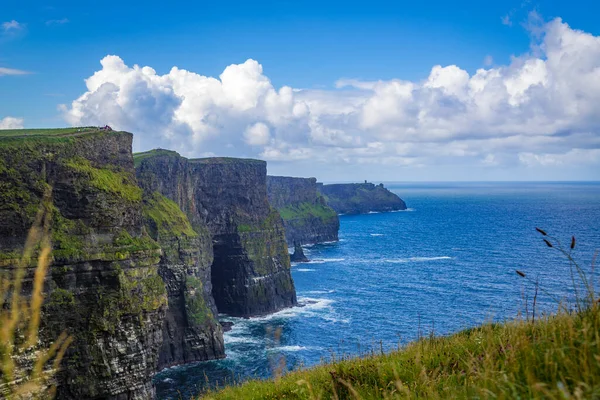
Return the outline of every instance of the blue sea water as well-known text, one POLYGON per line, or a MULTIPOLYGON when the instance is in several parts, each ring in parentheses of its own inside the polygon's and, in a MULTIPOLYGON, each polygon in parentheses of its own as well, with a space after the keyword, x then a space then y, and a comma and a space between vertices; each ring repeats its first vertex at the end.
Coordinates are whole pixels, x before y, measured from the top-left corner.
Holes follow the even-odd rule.
POLYGON ((554 235, 568 247, 573 234, 578 241, 573 256, 589 269, 596 250, 600 248, 600 183, 446 183, 442 184, 387 184, 388 188, 404 199, 410 208, 406 211, 340 217, 340 242, 306 246, 306 253, 312 262, 293 265, 292 272, 301 307, 284 310, 263 318, 243 319, 220 316, 234 323, 233 329, 225 334, 227 359, 166 369, 155 377, 158 399, 185 399, 207 387, 255 377, 269 377, 283 366, 287 369, 309 366, 334 357, 357 355, 370 351, 388 351, 421 335, 435 334, 444 335, 491 320, 512 319, 530 309, 535 286, 515 274, 516 269, 523 271, 543 288, 538 300, 540 311, 555 311, 558 305, 549 294, 572 302, 571 279, 567 260, 543 243, 535 227, 539 227, 554 235))

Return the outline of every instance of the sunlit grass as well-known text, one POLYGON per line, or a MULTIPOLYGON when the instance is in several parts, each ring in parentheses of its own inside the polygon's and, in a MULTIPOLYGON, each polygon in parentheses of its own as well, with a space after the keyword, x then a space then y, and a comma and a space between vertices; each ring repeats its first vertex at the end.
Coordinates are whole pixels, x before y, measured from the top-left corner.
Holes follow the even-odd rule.
POLYGON ((0 130, 0 137, 18 137, 25 136, 23 137, 42 136, 53 136, 70 135, 80 133, 91 132, 99 130, 97 127, 73 127, 71 128, 41 129, 18 129, 0 130))
MULTIPOLYGON (((206 393, 203 398, 210 399, 460 399, 589 399, 600 398, 600 306, 594 291, 593 264, 590 273, 579 266, 570 255, 575 243, 573 238, 568 249, 564 249, 557 240, 540 230, 547 245, 567 256, 571 266, 573 291, 577 291, 573 310, 558 303, 556 314, 516 320, 500 324, 486 324, 445 337, 423 338, 389 354, 373 354, 359 358, 347 359, 289 373, 279 379, 265 380, 254 380, 206 393), (585 287, 585 293, 578 290, 585 287)), ((518 271, 519 276, 528 280, 526 272, 518 271)))

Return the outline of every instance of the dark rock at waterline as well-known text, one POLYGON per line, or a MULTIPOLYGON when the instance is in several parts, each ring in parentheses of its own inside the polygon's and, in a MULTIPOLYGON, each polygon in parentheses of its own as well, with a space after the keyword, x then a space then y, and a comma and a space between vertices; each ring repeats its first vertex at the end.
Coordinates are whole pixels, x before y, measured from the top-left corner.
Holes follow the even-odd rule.
POLYGON ((231 331, 234 324, 233 322, 227 321, 220 321, 221 327, 222 325, 223 332, 227 332, 231 331))
POLYGON ((296 243, 294 248, 294 252, 290 257, 291 262, 307 262, 311 261, 305 256, 302 246, 300 244, 296 243))

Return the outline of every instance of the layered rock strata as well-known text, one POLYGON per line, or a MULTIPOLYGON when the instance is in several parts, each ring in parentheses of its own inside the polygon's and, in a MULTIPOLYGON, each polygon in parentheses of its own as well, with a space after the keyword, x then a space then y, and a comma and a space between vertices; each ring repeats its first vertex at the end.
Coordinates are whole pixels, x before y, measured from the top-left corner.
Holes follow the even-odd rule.
MULTIPOLYGON (((159 348, 162 342, 162 325, 167 303, 167 292, 158 271, 161 252, 159 246, 145 231, 142 213, 142 191, 136 184, 131 151, 132 135, 128 133, 88 129, 85 133, 31 132, 24 136, 3 137, 0 142, 0 273, 10 275, 14 272, 29 230, 46 194, 45 206, 50 214, 50 233, 52 244, 51 262, 45 282, 45 298, 40 332, 42 341, 46 346, 65 330, 73 339, 57 376, 57 399, 101 398, 106 399, 140 399, 153 397, 151 378, 157 368, 159 348)), ((25 296, 31 289, 34 265, 27 267, 24 290, 25 296)))
POLYGON ((136 155, 136 168, 138 179, 148 192, 158 192, 175 202, 185 212, 193 226, 205 226, 210 234, 214 256, 211 268, 212 292, 218 311, 229 315, 246 317, 266 314, 296 304, 296 295, 290 272, 290 263, 286 245, 283 223, 277 211, 269 206, 266 190, 266 165, 265 161, 227 158, 186 159, 174 152, 155 150, 136 155))

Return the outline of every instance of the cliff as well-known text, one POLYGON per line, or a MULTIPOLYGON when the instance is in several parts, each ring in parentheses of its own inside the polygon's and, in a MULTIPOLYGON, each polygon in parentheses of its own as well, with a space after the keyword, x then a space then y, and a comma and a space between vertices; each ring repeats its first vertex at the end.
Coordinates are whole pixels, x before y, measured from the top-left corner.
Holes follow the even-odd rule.
POLYGON ((319 184, 319 192, 325 197, 327 204, 333 208, 338 214, 358 214, 372 212, 384 212, 402 210, 406 210, 406 205, 404 201, 395 194, 386 189, 383 184, 375 185, 371 183, 353 183, 351 184, 333 184, 325 185, 319 184))
POLYGON ((226 158, 213 158, 189 160, 169 151, 156 150, 136 155, 136 172, 141 185, 149 192, 158 192, 175 202, 188 217, 193 226, 205 226, 211 235, 214 258, 210 269, 213 295, 218 311, 229 315, 246 317, 266 314, 296 304, 296 295, 290 272, 290 263, 285 242, 283 222, 277 211, 269 206, 266 191, 266 163, 262 161, 226 158))
POLYGON ((159 272, 165 281, 169 296, 169 304, 163 328, 163 342, 159 358, 159 367, 220 358, 225 357, 222 329, 216 318, 217 310, 212 293, 211 266, 213 262, 212 238, 205 222, 203 211, 197 212, 195 198, 195 188, 189 173, 187 160, 179 156, 176 152, 162 150, 135 154, 134 159, 138 183, 144 190, 144 213, 149 232, 159 243, 164 250, 159 267, 159 272))
POLYGON ((267 191, 270 204, 278 210, 283 219, 285 227, 287 245, 292 246, 299 244, 310 244, 338 240, 339 220, 337 213, 326 204, 325 200, 317 190, 317 183, 315 178, 303 178, 272 176, 267 176, 267 191))
MULTIPOLYGON (((48 343, 65 330, 75 339, 67 351, 57 378, 57 398, 64 399, 100 398, 106 399, 151 398, 153 394, 151 379, 157 367, 158 351, 162 341, 162 325, 167 303, 167 292, 158 271, 161 252, 157 243, 145 232, 142 213, 142 191, 136 184, 131 151, 132 135, 125 132, 112 132, 89 129, 82 133, 72 129, 22 132, 9 131, 0 132, 0 274, 11 274, 21 254, 27 233, 41 204, 44 193, 51 191, 51 212, 52 262, 46 278, 41 333, 42 341, 48 343)), ((30 290, 34 266, 30 266, 26 274, 25 291, 30 290)))
POLYGON ((225 357, 222 329, 216 317, 217 312, 212 293, 210 266, 212 262, 212 243, 207 230, 197 226, 195 231, 187 217, 180 209, 176 203, 156 192, 144 192, 144 204, 143 213, 148 231, 161 247, 162 251, 158 272, 165 283, 168 295, 168 307, 163 325, 163 340, 159 355, 159 368, 192 362, 210 360, 225 357))

